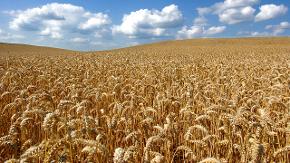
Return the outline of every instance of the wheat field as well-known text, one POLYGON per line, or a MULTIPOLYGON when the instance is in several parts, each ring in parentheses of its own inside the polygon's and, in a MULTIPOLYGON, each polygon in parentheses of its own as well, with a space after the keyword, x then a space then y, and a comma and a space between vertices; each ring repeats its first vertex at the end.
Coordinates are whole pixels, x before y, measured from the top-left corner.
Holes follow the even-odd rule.
POLYGON ((90 52, 54 51, 37 50, 30 54, 28 48, 13 53, 13 48, 0 47, 0 162, 14 163, 21 162, 99 162, 130 163, 141 162, 148 163, 197 162, 203 163, 234 162, 290 162, 290 38, 246 38, 242 39, 199 39, 163 42, 108 51, 90 52))

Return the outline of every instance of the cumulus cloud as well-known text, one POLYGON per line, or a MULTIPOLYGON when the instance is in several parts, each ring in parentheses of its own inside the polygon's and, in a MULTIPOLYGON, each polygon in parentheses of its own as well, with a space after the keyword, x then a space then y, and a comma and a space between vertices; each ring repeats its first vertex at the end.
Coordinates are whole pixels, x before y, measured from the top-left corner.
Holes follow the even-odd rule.
POLYGON ((228 24, 235 24, 247 21, 250 21, 255 20, 256 22, 270 19, 275 18, 284 14, 288 11, 288 8, 284 5, 266 4, 261 6, 260 9, 259 13, 255 16, 255 12, 256 10, 252 7, 255 5, 259 3, 261 1, 257 0, 224 0, 226 1, 216 3, 208 7, 205 7, 197 8, 197 10, 199 17, 203 17, 207 14, 211 14, 216 15, 219 17, 219 21, 228 24))
POLYGON ((266 5, 262 5, 260 8, 260 12, 256 15, 255 20, 256 21, 262 21, 270 19, 283 15, 287 13, 288 9, 287 7, 283 5, 267 4, 266 5))
POLYGON ((204 34, 207 35, 212 35, 224 32, 226 28, 225 26, 213 26, 204 31, 204 34))
POLYGON ((194 24, 197 25, 204 25, 202 26, 207 25, 207 19, 205 17, 201 16, 198 17, 194 19, 194 24))
POLYGON ((260 0, 224 0, 226 1, 216 3, 211 6, 207 7, 197 8, 198 16, 203 17, 207 14, 213 14, 218 16, 219 17, 219 21, 228 24, 233 24, 240 23, 246 21, 252 20, 254 17, 255 10, 252 6, 260 2, 258 1, 260 0))
POLYGON ((89 39, 78 37, 74 37, 76 38, 72 38, 70 41, 74 43, 85 43, 89 42, 89 39))
POLYGON ((249 6, 256 4, 260 2, 260 0, 226 0, 220 5, 224 8, 240 7, 247 6, 251 5, 249 6))
POLYGON ((282 22, 276 25, 269 25, 265 26, 265 30, 263 31, 240 31, 236 34, 240 35, 251 36, 258 37, 263 36, 261 37, 270 36, 275 36, 279 35, 283 33, 287 30, 290 30, 290 23, 285 21, 283 22, 282 22))
POLYGON ((15 40, 17 39, 17 40, 25 38, 24 37, 24 36, 16 34, 13 34, 5 31, 1 29, 0 30, 0 41, 6 41, 4 42, 9 41, 7 42, 15 40))
POLYGON ((161 10, 162 11, 153 9, 152 10, 146 9, 141 9, 137 11, 132 12, 123 16, 122 23, 113 27, 113 33, 116 34, 123 34, 128 36, 132 38, 143 37, 158 37, 166 35, 166 33, 167 29, 174 28, 180 26, 183 22, 183 16, 177 5, 171 4, 173 5, 166 6, 161 10))
POLYGON ((40 7, 32 8, 26 10, 14 11, 9 12, 13 17, 12 21, 9 24, 10 28, 14 30, 21 31, 37 31, 40 35, 49 36, 56 39, 63 38, 64 33, 68 32, 75 33, 79 32, 80 33, 86 30, 96 31, 102 28, 111 23, 109 16, 105 14, 101 13, 92 13, 86 10, 82 7, 69 4, 52 3, 50 4, 44 5, 40 7))
POLYGON ((185 26, 180 30, 179 30, 177 35, 177 39, 189 38, 193 38, 199 36, 201 36, 203 32, 203 28, 200 26, 193 26, 189 27, 185 26))
POLYGON ((280 24, 276 25, 267 25, 265 28, 265 29, 270 30, 272 31, 273 35, 283 34, 282 33, 286 31, 284 30, 289 30, 290 28, 290 23, 285 21, 286 22, 281 22, 280 24))
POLYGON ((107 25, 111 23, 111 22, 108 15, 102 13, 99 13, 95 14, 89 18, 86 22, 80 24, 79 28, 82 29, 86 30, 91 29, 99 28, 105 25, 107 25))
POLYGON ((206 27, 195 25, 194 25, 190 27, 185 26, 180 30, 178 31, 177 35, 177 39, 186 39, 198 37, 208 36, 213 35, 224 32, 226 28, 225 26, 213 26, 207 29, 204 28, 206 27))
POLYGON ((245 7, 237 8, 234 8, 228 9, 219 14, 219 20, 224 23, 230 24, 234 24, 249 20, 252 20, 254 16, 255 10, 255 9, 249 6, 245 7))
POLYGON ((268 32, 251 32, 251 36, 258 37, 262 37, 273 36, 273 34, 268 32))

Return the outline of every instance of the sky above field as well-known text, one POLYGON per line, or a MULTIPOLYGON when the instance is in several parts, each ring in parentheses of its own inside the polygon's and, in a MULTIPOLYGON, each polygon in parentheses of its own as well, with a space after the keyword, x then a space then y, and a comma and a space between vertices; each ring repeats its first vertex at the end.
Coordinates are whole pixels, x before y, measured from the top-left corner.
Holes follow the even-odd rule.
POLYGON ((57 47, 78 50, 100 50, 116 48, 166 40, 214 37, 246 37, 269 36, 290 36, 290 16, 289 12, 290 0, 219 0, 215 1, 195 0, 103 0, 60 0, 56 1, 44 0, 0 0, 0 42, 4 42, 21 43, 57 47))

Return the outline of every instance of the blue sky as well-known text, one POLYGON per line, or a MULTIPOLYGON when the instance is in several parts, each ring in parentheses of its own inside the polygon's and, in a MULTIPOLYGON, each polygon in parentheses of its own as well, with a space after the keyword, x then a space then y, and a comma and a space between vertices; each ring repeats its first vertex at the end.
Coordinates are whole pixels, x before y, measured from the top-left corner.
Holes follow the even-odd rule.
POLYGON ((57 1, 43 0, 0 0, 0 42, 7 42, 33 44, 79 50, 100 50, 124 47, 140 44, 166 40, 197 38, 212 37, 243 37, 266 36, 290 36, 290 16, 289 12, 290 0, 219 0, 215 1, 185 0, 172 0, 168 1, 160 0, 79 0, 68 1, 62 0, 57 1))

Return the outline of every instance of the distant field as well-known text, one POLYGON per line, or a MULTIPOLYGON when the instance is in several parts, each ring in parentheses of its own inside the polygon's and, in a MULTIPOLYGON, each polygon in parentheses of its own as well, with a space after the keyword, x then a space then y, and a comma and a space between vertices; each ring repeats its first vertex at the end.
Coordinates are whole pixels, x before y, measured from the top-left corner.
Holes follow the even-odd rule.
POLYGON ((55 48, 50 48, 46 47, 29 45, 19 44, 14 44, 0 43, 0 56, 24 56, 39 55, 37 56, 43 55, 47 55, 52 56, 65 54, 65 55, 69 54, 74 53, 73 51, 61 49, 55 48))
POLYGON ((78 52, 59 49, 22 45, 0 44, 0 161, 21 162, 112 162, 120 163, 127 162, 225 162, 290 162, 290 38, 280 38, 205 39, 170 41, 99 52, 78 52))

